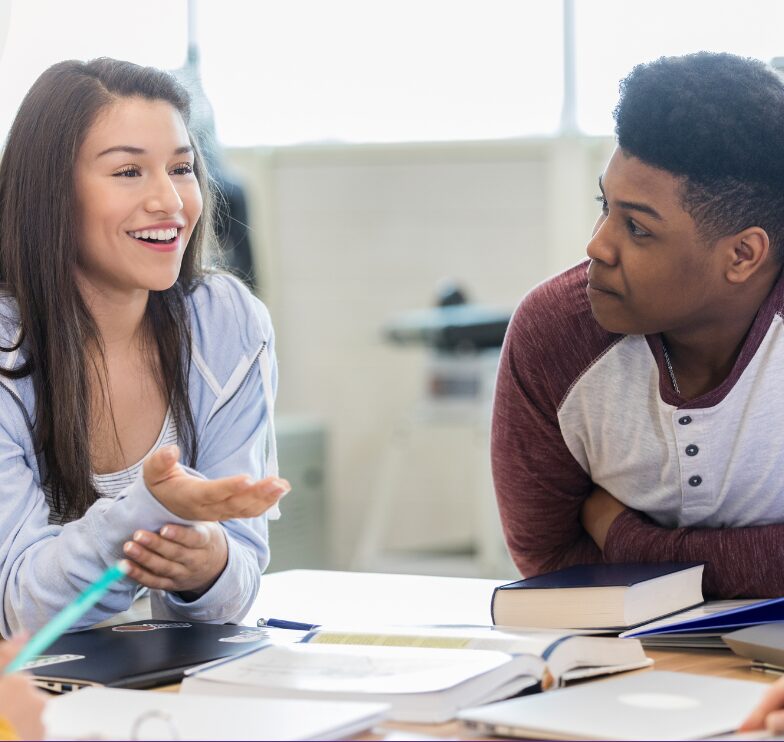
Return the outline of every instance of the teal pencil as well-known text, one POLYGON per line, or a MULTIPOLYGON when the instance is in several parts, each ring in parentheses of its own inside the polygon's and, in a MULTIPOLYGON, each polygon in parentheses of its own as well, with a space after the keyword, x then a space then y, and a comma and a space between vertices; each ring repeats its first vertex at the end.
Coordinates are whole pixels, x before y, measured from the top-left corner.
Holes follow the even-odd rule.
POLYGON ((16 656, 6 667, 3 673, 5 675, 18 671, 27 663, 42 653, 100 599, 113 583, 125 577, 129 570, 129 564, 123 560, 108 568, 94 583, 89 586, 73 601, 58 613, 25 644, 16 656))

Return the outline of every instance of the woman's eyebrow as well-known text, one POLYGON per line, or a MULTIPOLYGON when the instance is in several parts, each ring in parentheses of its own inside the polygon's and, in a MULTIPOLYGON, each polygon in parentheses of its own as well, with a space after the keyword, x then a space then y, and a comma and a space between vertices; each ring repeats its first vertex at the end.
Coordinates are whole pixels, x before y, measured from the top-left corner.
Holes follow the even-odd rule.
MULTIPOLYGON (((97 157, 116 152, 121 152, 134 155, 143 155, 147 153, 145 149, 128 145, 118 145, 106 149, 99 153, 97 157)), ((193 147, 190 145, 185 145, 174 150, 174 155, 188 154, 193 152, 193 147)))

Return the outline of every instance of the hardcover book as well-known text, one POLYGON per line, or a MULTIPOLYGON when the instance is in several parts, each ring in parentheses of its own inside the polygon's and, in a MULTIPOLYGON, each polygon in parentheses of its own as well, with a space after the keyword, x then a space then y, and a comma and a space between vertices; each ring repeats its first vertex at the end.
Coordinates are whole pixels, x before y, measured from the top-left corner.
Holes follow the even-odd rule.
POLYGON ((648 564, 606 564, 580 565, 503 585, 495 589, 491 603, 493 624, 505 626, 553 628, 616 629, 622 630, 702 603, 702 575, 705 566, 701 563, 652 563, 648 564))

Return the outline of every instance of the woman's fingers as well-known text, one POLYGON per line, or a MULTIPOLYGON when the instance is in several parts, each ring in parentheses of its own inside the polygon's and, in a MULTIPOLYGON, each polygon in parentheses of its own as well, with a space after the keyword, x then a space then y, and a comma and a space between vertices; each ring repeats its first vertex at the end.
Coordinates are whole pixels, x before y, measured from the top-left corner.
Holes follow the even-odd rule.
POLYGON ((176 583, 172 578, 165 576, 160 576, 138 564, 132 562, 130 571, 128 576, 140 584, 151 589, 155 589, 167 591, 172 591, 176 589, 176 583))
MULTIPOLYGON (((170 524, 165 525, 160 531, 160 536, 151 533, 152 538, 149 542, 154 550, 166 555, 165 549, 171 544, 194 549, 205 548, 209 543, 212 529, 221 527, 213 523, 207 522, 189 526, 170 524)), ((139 539, 134 534, 134 540, 139 540, 144 544, 144 535, 150 532, 139 531, 139 539)))
POLYGON ((245 478, 238 478, 242 481, 218 480, 204 481, 201 486, 202 491, 196 499, 200 500, 200 519, 211 521, 247 517, 254 517, 261 514, 270 508, 283 496, 290 491, 290 485, 286 480, 271 477, 254 482, 245 478))
POLYGON ((272 496, 281 497, 291 489, 290 484, 285 480, 275 477, 269 477, 257 481, 245 476, 236 476, 214 480, 203 480, 200 489, 204 504, 220 504, 238 496, 250 495, 257 496, 272 496))
POLYGON ((143 474, 146 486, 150 489, 170 478, 179 468, 178 462, 180 453, 177 445, 170 445, 161 448, 150 456, 144 463, 143 470, 143 474))
MULTIPOLYGON (((187 570, 182 563, 162 556, 153 551, 134 542, 125 542, 123 549, 124 553, 138 566, 161 578, 168 578, 174 581, 184 576, 187 570)), ((129 574, 134 580, 133 569, 129 574)))
POLYGON ((170 541, 153 532, 142 530, 137 530, 133 536, 133 540, 128 542, 124 546, 124 550, 125 554, 134 559, 146 549, 157 554, 165 559, 172 561, 182 562, 186 551, 184 547, 176 543, 170 541))
POLYGON ((286 480, 275 477, 269 477, 254 482, 250 477, 240 475, 213 480, 202 479, 187 473, 176 461, 172 464, 171 448, 167 457, 158 451, 145 462, 145 482, 153 495, 172 513, 188 520, 219 521, 240 517, 252 517, 265 511, 290 490, 290 485, 286 480))
POLYGON ((286 480, 260 480, 244 490, 233 493, 219 504, 226 516, 220 519, 233 518, 242 518, 255 517, 262 514, 272 507, 286 494, 290 491, 290 486, 286 480))

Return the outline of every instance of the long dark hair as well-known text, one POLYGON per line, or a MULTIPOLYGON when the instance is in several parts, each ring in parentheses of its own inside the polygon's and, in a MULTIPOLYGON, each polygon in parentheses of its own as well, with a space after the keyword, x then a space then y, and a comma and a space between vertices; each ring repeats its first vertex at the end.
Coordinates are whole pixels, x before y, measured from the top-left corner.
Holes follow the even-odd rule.
MULTIPOLYGON (((103 360, 103 343, 95 323, 82 298, 75 279, 80 233, 74 175, 75 161, 87 132, 103 108, 121 98, 135 97, 172 103, 188 126, 190 109, 188 93, 168 72, 103 57, 89 62, 66 61, 53 65, 38 78, 23 101, 10 130, 0 165, 0 288, 13 296, 18 305, 21 335, 8 352, 21 348, 24 362, 12 370, 0 369, 1 375, 14 379, 31 376, 36 400, 34 439, 44 482, 51 490, 54 509, 67 519, 81 516, 99 496, 93 484, 90 454, 90 393, 87 369, 87 348, 96 349, 103 360)), ((144 319, 144 337, 159 353, 158 382, 169 400, 188 462, 193 464, 197 456, 196 431, 188 393, 191 336, 187 310, 187 296, 204 277, 203 250, 211 234, 212 199, 209 179, 194 137, 190 138, 195 151, 194 169, 204 201, 203 213, 192 234, 175 285, 164 291, 150 291, 144 319)), ((105 361, 99 378, 106 380, 105 361)))

